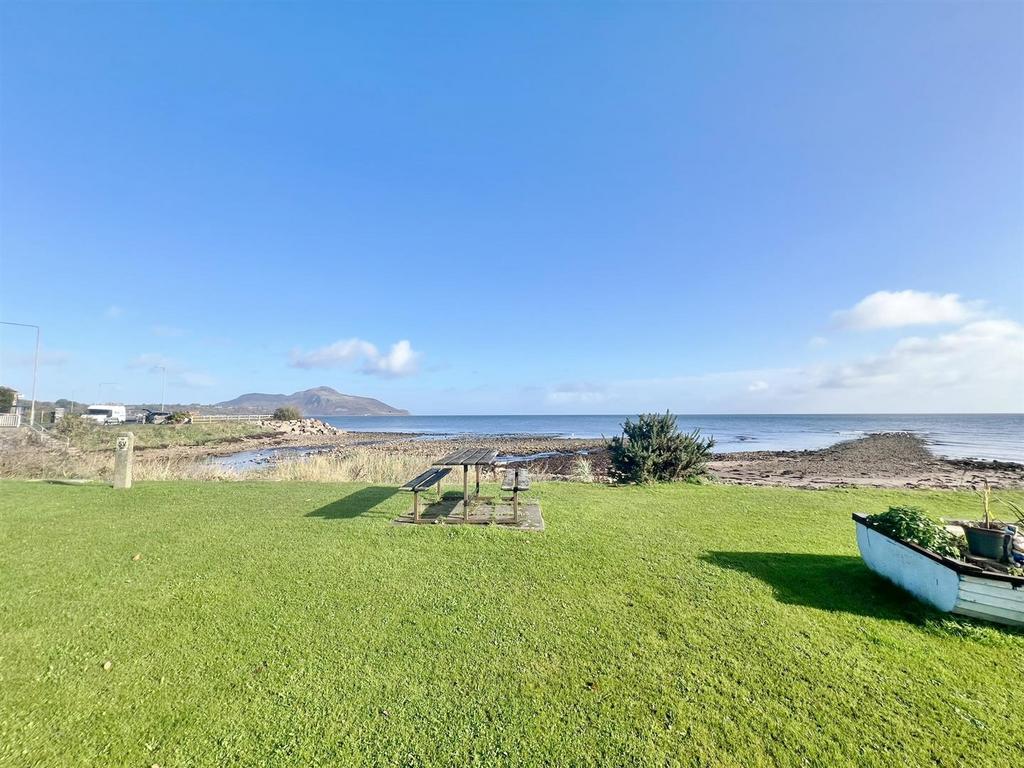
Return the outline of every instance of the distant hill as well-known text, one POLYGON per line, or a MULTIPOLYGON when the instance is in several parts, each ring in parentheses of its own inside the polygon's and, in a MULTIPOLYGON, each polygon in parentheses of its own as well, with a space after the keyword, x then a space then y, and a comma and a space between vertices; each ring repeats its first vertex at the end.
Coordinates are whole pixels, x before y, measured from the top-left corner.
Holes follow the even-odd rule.
POLYGON ((290 395, 278 394, 251 393, 226 401, 202 408, 204 412, 239 413, 272 413, 276 408, 284 406, 294 406, 305 416, 349 416, 408 415, 408 411, 395 408, 376 399, 344 394, 326 386, 320 386, 315 388, 296 392, 290 395))

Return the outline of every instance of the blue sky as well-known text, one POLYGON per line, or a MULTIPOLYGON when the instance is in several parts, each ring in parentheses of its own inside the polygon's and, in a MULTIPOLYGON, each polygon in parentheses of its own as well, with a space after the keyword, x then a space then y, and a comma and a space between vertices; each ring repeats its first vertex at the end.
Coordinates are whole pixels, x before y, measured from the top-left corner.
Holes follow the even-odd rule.
MULTIPOLYGON (((1024 5, 1014 3, 612 4, 6 3, 0 17, 0 319, 43 326, 39 396, 99 399, 138 402, 159 399, 159 364, 168 368, 168 401, 213 402, 248 391, 288 392, 322 384, 424 413, 616 413, 668 408, 681 412, 1024 411, 1024 5)), ((28 391, 32 333, 0 326, 0 381, 28 391)))

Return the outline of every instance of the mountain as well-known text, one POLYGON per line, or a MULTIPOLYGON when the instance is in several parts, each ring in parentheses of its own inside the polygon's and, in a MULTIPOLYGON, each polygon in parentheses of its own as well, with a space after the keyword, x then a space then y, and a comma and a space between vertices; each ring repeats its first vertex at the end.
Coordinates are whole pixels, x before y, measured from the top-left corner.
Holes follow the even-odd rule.
POLYGON ((344 394, 326 386, 320 386, 315 388, 296 392, 290 395, 278 394, 248 393, 234 399, 218 403, 203 409, 210 412, 251 413, 272 413, 276 408, 284 406, 293 406, 299 409, 303 416, 349 416, 408 415, 408 411, 392 407, 376 399, 344 394))

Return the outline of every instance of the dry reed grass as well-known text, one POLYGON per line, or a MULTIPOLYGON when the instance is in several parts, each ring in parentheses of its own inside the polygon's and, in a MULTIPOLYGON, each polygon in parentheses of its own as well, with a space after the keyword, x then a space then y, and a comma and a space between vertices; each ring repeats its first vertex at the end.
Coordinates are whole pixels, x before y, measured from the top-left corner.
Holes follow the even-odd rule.
MULTIPOLYGON (((325 483, 352 482, 392 485, 401 485, 433 464, 441 455, 454 449, 457 444, 425 442, 404 444, 400 449, 386 444, 369 446, 352 446, 332 452, 278 460, 272 464, 239 469, 225 467, 211 461, 206 453, 142 450, 135 453, 133 478, 140 481, 155 480, 231 481, 248 480, 320 482, 325 483)), ((62 446, 58 442, 34 440, 30 437, 0 443, 0 478, 23 479, 73 479, 111 482, 114 460, 113 450, 84 450, 62 446)), ((530 470, 536 479, 552 479, 594 482, 594 472, 589 460, 581 457, 573 463, 569 476, 549 475, 543 466, 530 470)), ((461 471, 456 468, 451 481, 461 483, 461 471)), ((497 474, 489 473, 483 478, 491 483, 497 479, 497 474)))
POLYGON ((228 480, 251 479, 243 474, 235 472, 193 457, 183 456, 148 457, 137 457, 133 469, 133 475, 136 480, 228 480))
POLYGON ((595 482, 595 475, 593 469, 593 465, 590 459, 582 456, 578 456, 572 460, 570 471, 571 473, 570 478, 576 482, 591 483, 595 482))
POLYGON ((112 457, 88 456, 66 451, 24 447, 12 448, 8 447, 0 453, 0 478, 41 479, 67 479, 71 478, 92 479, 104 479, 112 469, 112 457))
POLYGON ((253 475, 263 479, 279 481, 345 482, 363 482, 376 484, 399 485, 407 481, 428 467, 437 456, 432 457, 360 447, 342 453, 324 454, 281 461, 270 467, 254 471, 253 475))
MULTIPOLYGON (((74 479, 108 481, 112 479, 114 462, 112 453, 41 450, 27 450, 6 451, 0 454, 0 478, 15 479, 74 479)), ((136 456, 133 466, 133 477, 137 480, 215 480, 244 479, 240 475, 189 457, 169 457, 149 458, 136 456)))
MULTIPOLYGON (((410 454, 359 446, 341 453, 324 454, 279 461, 270 466, 241 470, 225 468, 196 456, 167 454, 148 456, 144 453, 136 454, 132 474, 136 480, 218 480, 227 481, 250 480, 332 482, 359 482, 400 485, 428 467, 437 456, 410 454)), ((110 481, 113 473, 113 452, 65 450, 25 445, 5 449, 0 454, 0 478, 37 479, 74 479, 110 481)))

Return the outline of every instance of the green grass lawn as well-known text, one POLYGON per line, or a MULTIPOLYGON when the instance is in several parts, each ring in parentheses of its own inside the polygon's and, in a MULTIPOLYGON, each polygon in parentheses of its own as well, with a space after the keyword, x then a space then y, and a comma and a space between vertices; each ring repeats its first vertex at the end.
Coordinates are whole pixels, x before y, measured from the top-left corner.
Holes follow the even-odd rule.
POLYGON ((971 495, 858 490, 808 491, 693 485, 615 488, 548 483, 537 487, 548 529, 539 535, 489 528, 393 526, 389 521, 411 501, 388 488, 353 485, 249 483, 147 483, 130 490, 4 482, 0 490, 0 764, 21 766, 612 765, 1012 765, 1024 759, 1024 633, 934 613, 865 570, 857 554, 851 511, 879 511, 894 503, 917 503, 937 515, 970 515, 978 506, 971 495))
POLYGON ((90 428, 72 439, 73 445, 84 450, 112 450, 118 434, 129 431, 135 435, 135 448, 156 448, 161 447, 203 445, 220 442, 230 442, 246 437, 275 433, 266 427, 262 427, 250 422, 233 421, 190 424, 126 424, 115 426, 98 426, 90 428))

